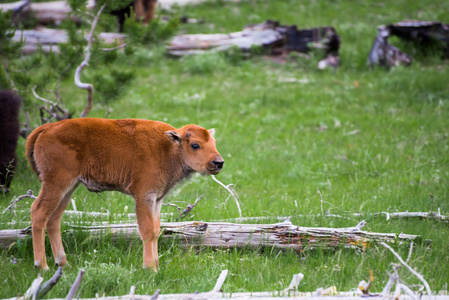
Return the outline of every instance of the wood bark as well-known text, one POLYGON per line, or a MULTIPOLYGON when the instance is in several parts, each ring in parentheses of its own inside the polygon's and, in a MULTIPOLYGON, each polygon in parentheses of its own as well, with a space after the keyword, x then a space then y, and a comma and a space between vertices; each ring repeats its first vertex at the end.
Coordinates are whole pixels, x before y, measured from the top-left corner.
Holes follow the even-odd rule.
POLYGON ((203 53, 209 50, 214 50, 218 51, 228 49, 232 47, 237 47, 243 51, 249 51, 255 46, 259 46, 269 48, 272 54, 277 55, 294 51, 303 53, 307 53, 316 48, 323 49, 326 57, 331 56, 338 57, 340 42, 340 38, 333 27, 320 27, 308 29, 299 29, 295 26, 282 26, 276 21, 268 20, 259 24, 246 26, 242 31, 223 34, 190 34, 175 36, 168 47, 168 53, 175 56, 180 56, 203 53))
MULTIPOLYGON (((309 300, 313 297, 313 300, 353 300, 358 299, 362 300, 371 299, 377 299, 381 300, 388 299, 392 299, 379 294, 371 294, 369 296, 357 294, 356 292, 339 292, 336 294, 323 294, 319 295, 319 292, 302 292, 292 291, 288 293, 282 293, 275 291, 270 292, 250 292, 228 293, 214 293, 210 292, 206 293, 184 294, 159 294, 157 297, 158 300, 210 300, 237 299, 251 299, 276 300, 282 298, 286 299, 309 300)), ((101 297, 102 300, 150 300, 154 299, 152 295, 134 295, 112 296, 101 297)), ((430 297, 423 295, 421 299, 424 300, 449 300, 449 295, 434 295, 430 297)), ((395 300, 414 300, 414 298, 403 294, 398 296, 395 300)), ((15 297, 4 300, 23 300, 23 297, 15 297)), ((101 298, 80 298, 80 300, 97 300, 101 298)), ((48 300, 64 300, 64 298, 54 298, 48 300)))
MULTIPOLYGON (((38 24, 44 25, 52 23, 59 24, 64 20, 68 18, 71 9, 67 2, 68 1, 53 1, 47 2, 29 3, 24 6, 24 1, 19 1, 11 3, 4 4, 0 4, 0 10, 6 11, 13 10, 14 14, 14 19, 18 20, 28 18, 32 16, 37 19, 38 24)), ((95 0, 89 0, 87 4, 87 9, 93 9, 95 5, 95 0)), ((71 20, 76 22, 80 22, 82 21, 78 18, 72 15, 71 20)))
MULTIPOLYGON (((362 227, 367 223, 363 221, 355 227, 340 228, 308 227, 295 226, 289 221, 275 224, 242 224, 198 222, 183 222, 161 223, 161 237, 175 239, 183 246, 201 246, 227 248, 240 248, 274 247, 282 249, 293 249, 298 251, 316 248, 332 249, 341 246, 348 248, 364 249, 375 243, 382 242, 391 243, 396 241, 401 242, 419 241, 421 236, 392 233, 379 233, 363 231, 362 227)), ((71 226, 83 230, 89 231, 94 238, 106 234, 111 234, 115 236, 123 235, 130 238, 139 238, 137 224, 117 224, 94 226, 71 226)), ((22 230, 0 230, 0 248, 8 248, 18 240, 22 240, 31 234, 31 230, 29 228, 22 230)))
MULTIPOLYGON (((58 53, 59 51, 57 45, 60 43, 66 43, 68 40, 68 36, 65 30, 54 29, 50 29, 41 27, 36 29, 30 30, 16 31, 13 40, 16 41, 25 40, 25 46, 22 51, 25 55, 37 51, 41 47, 44 52, 48 52, 52 51, 58 53)), ((109 44, 116 42, 120 44, 124 42, 125 35, 120 33, 99 33, 98 38, 109 44)))

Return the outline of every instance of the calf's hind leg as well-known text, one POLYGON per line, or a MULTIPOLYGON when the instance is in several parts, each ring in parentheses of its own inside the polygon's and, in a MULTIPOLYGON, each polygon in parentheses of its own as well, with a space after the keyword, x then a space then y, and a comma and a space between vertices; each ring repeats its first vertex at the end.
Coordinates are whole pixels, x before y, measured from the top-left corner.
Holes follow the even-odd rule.
MULTIPOLYGON (((44 270, 48 269, 45 253, 45 231, 48 222, 53 213, 56 211, 62 199, 73 184, 61 184, 61 180, 57 185, 58 180, 43 180, 42 188, 37 198, 33 203, 31 207, 31 215, 32 231, 35 266, 44 270)), ((52 223, 53 226, 56 219, 55 218, 52 223)))
POLYGON ((48 221, 47 226, 47 230, 50 241, 51 246, 56 265, 60 266, 64 266, 67 262, 67 261, 61 238, 60 223, 63 213, 70 201, 71 196, 79 184, 75 184, 63 197, 55 211, 53 212, 48 221))

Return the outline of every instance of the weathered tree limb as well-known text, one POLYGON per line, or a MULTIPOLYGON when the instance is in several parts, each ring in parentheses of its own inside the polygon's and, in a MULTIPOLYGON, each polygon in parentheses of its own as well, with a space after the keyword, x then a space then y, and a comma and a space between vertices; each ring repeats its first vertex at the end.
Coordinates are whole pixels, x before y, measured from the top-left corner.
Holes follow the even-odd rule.
POLYGON ((175 220, 177 221, 183 218, 189 214, 198 203, 201 199, 203 195, 199 196, 201 197, 197 197, 197 198, 193 204, 188 203, 186 202, 182 202, 186 204, 187 204, 185 209, 184 207, 184 209, 177 205, 172 202, 167 203, 163 203, 164 206, 170 206, 175 207, 178 211, 179 215, 177 219, 175 220))
POLYGON ((81 269, 75 281, 65 299, 66 300, 70 300, 74 298, 77 291, 82 281, 83 276, 85 272, 85 270, 83 269, 81 269))
MULTIPOLYGON (((25 54, 27 54, 35 52, 41 48, 45 52, 51 52, 59 53, 59 50, 57 46, 60 43, 64 43, 68 42, 68 35, 65 30, 45 28, 41 27, 39 28, 30 30, 16 31, 13 40, 17 42, 21 40, 22 36, 25 42, 25 46, 22 51, 25 54)), ((123 43, 125 35, 120 33, 111 33, 103 32, 105 33, 100 33, 97 37, 104 42, 108 44, 115 43, 113 42, 123 43)), ((86 38, 90 37, 87 34, 86 38)))
POLYGON ((390 30, 385 26, 379 26, 378 29, 379 32, 377 36, 374 41, 372 48, 368 57, 368 64, 371 68, 375 65, 379 65, 389 69, 394 66, 403 65, 407 66, 411 65, 412 61, 410 56, 402 52, 397 48, 388 43, 388 39, 390 35, 390 30))
POLYGON ((35 90, 36 86, 32 87, 32 91, 34 95, 37 99, 42 101, 45 103, 49 104, 49 107, 42 106, 40 107, 41 123, 45 124, 51 121, 51 119, 54 119, 58 121, 62 120, 67 119, 70 117, 70 113, 66 110, 60 107, 59 104, 55 103, 52 101, 44 98, 38 95, 35 90), (44 116, 44 111, 48 113, 48 117, 46 119, 44 116))
POLYGON ((412 268, 400 257, 398 253, 397 253, 388 245, 383 242, 380 243, 380 244, 392 252, 393 254, 401 263, 403 265, 413 274, 419 279, 421 280, 426 288, 427 292, 427 293, 430 297, 432 294, 431 290, 429 285, 422 275, 417 272, 412 268))
MULTIPOLYGON (((32 14, 37 20, 38 24, 48 24, 52 23, 59 24, 64 20, 68 18, 69 13, 72 11, 70 7, 66 1, 55 1, 45 2, 29 3, 32 1, 20 1, 11 3, 0 4, 0 10, 6 11, 13 10, 13 14, 14 20, 18 20, 22 19, 27 18, 32 14)), ((86 7, 89 9, 93 9, 95 5, 95 0, 88 0, 86 7)), ((71 20, 78 23, 82 20, 72 15, 71 20)))
POLYGON ((3 213, 7 212, 8 210, 12 210, 16 207, 15 206, 17 203, 18 202, 24 198, 28 198, 35 199, 37 198, 33 195, 33 191, 32 190, 28 190, 27 194, 19 196, 20 197, 14 198, 12 199, 9 206, 3 211, 3 213))
POLYGON ((360 213, 347 213, 339 215, 335 214, 331 214, 325 210, 324 214, 308 215, 301 215, 279 216, 272 216, 250 217, 232 218, 228 219, 216 220, 214 221, 244 222, 249 221, 253 221, 270 220, 275 219, 279 221, 283 221, 287 219, 291 219, 295 217, 327 217, 344 218, 349 219, 352 217, 362 217, 364 218, 372 216, 374 217, 379 216, 385 216, 386 220, 404 218, 415 218, 432 219, 439 220, 447 222, 449 221, 449 215, 442 215, 439 208, 437 212, 392 212, 360 213))
MULTIPOLYGON (((278 292, 273 291, 271 292, 249 292, 227 293, 212 294, 208 293, 184 294, 158 294, 156 299, 153 295, 134 295, 112 296, 101 296, 102 300, 171 300, 217 300, 230 299, 249 300, 253 299, 266 300, 289 299, 304 300, 310 300, 311 298, 314 300, 366 300, 368 296, 359 295, 354 292, 339 292, 338 295, 321 295, 319 296, 317 292, 298 292, 279 295, 278 292)), ((416 298, 402 294, 394 300, 416 300, 416 298)), ((432 300, 449 300, 449 296, 445 295, 432 296, 432 300)), ((369 299, 381 300, 390 299, 379 295, 370 295, 369 299)), ((80 300, 99 300, 100 298, 80 298, 80 300)), ((22 300, 24 299, 20 297, 6 299, 9 300, 22 300)), ((62 298, 52 298, 51 300, 65 300, 62 298)), ((422 300, 429 299, 424 296, 423 295, 422 300)))
MULTIPOLYGON (((239 211, 239 215, 240 219, 242 216, 242 212, 241 210, 239 201, 238 196, 233 189, 230 188, 231 184, 226 186, 222 182, 217 179, 216 179, 215 175, 211 175, 212 179, 229 192, 230 196, 232 196, 234 199, 236 203, 238 211, 239 211)), ((227 200, 226 198, 225 203, 227 200)))
POLYGON ((222 271, 214 287, 211 291, 211 293, 219 293, 226 278, 228 273, 228 272, 227 268, 226 270, 222 271))
MULTIPOLYGON (((320 288, 313 292, 300 292, 296 289, 304 276, 300 273, 294 275, 288 288, 280 291, 262 292, 224 293, 220 292, 222 285, 226 278, 227 270, 221 271, 221 273, 214 288, 208 292, 189 294, 161 294, 159 289, 152 295, 135 295, 133 292, 124 296, 100 297, 106 300, 118 300, 122 299, 127 300, 153 300, 157 299, 164 300, 180 299, 185 300, 189 299, 194 300, 211 299, 216 300, 225 298, 240 299, 268 299, 273 300, 281 298, 291 298, 305 300, 312 298, 315 300, 330 300, 334 299, 343 300, 366 299, 367 296, 362 294, 360 291, 338 292, 335 286, 324 289, 320 288)), ((416 300, 415 294, 410 290, 411 294, 404 295, 399 294, 393 299, 402 300, 416 300)), ((369 298, 386 299, 392 298, 389 294, 370 294, 369 298)), ((449 296, 445 295, 431 296, 435 300, 449 300, 449 296)), ((11 298, 9 300, 21 300, 24 298, 11 298)), ((98 297, 91 299, 84 298, 83 300, 91 300, 98 299, 98 297)), ((51 299, 54 300, 63 300, 61 299, 51 299)), ((400 286, 406 286, 401 283, 400 286)), ((393 279, 395 282, 398 278, 393 279)))
MULTIPOLYGON (((348 248, 364 249, 372 244, 380 242, 392 243, 397 240, 401 243, 420 240, 420 236, 414 235, 387 233, 378 233, 362 231, 362 227, 367 223, 363 221, 354 227, 341 228, 307 227, 294 226, 288 221, 283 223, 271 224, 243 224, 223 223, 189 222, 161 223, 161 228, 163 233, 162 238, 176 239, 183 246, 201 246, 231 248, 242 248, 246 247, 255 248, 263 246, 285 249, 303 250, 317 248, 331 249, 341 246, 348 248)), ((113 236, 124 235, 131 238, 139 238, 137 224, 123 224, 92 226, 70 226, 82 230, 89 231, 94 238, 103 234, 112 234, 113 236)), ((18 240, 24 240, 30 233, 28 229, 23 230, 0 230, 0 247, 7 248, 18 240)))
POLYGON ((282 26, 276 21, 268 20, 259 24, 246 26, 242 31, 225 34, 195 34, 179 35, 175 37, 167 48, 169 54, 176 56, 180 56, 205 53, 209 50, 216 51, 221 51, 236 47, 245 52, 249 52, 256 47, 262 47, 269 50, 272 55, 283 55, 292 52, 307 53, 315 49, 322 49, 325 53, 325 58, 319 64, 320 69, 330 66, 337 68, 339 63, 338 52, 339 54, 340 38, 333 27, 322 27, 307 29, 298 29, 295 25, 291 26, 282 26))
POLYGON ((43 280, 43 279, 39 273, 37 278, 35 279, 30 287, 25 294, 23 298, 26 300, 33 299, 31 300, 35 300, 37 292, 43 280))
POLYGON ((48 293, 57 283, 62 276, 63 275, 62 268, 63 267, 59 267, 58 269, 52 277, 46 282, 41 285, 38 290, 36 294, 36 299, 40 299, 48 293))
POLYGON ((87 66, 90 59, 91 53, 91 48, 93 43, 93 39, 94 33, 99 17, 106 5, 105 2, 98 12, 91 26, 91 30, 88 36, 88 44, 85 50, 86 54, 84 61, 77 67, 74 80, 77 87, 87 90, 88 92, 87 104, 80 117, 86 117, 91 109, 93 101, 93 86, 90 84, 81 82, 80 78, 82 70, 87 66))

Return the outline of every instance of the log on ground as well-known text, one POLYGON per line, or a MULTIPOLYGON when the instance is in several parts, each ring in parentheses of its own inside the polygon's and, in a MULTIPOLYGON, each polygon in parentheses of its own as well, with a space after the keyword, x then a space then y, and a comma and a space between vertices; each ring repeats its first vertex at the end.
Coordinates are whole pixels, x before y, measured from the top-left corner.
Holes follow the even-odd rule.
MULTIPOLYGON (((67 1, 55 1, 32 3, 29 1, 20 1, 12 3, 0 4, 0 10, 6 11, 13 10, 13 17, 15 21, 20 21, 32 17, 34 17, 39 25, 55 24, 59 25, 63 20, 67 19, 72 11, 67 1)), ((87 9, 93 9, 95 5, 95 0, 89 0, 86 5, 87 9)), ((80 24, 80 19, 74 16, 71 16, 71 20, 80 24)))
POLYGON ((200 54, 212 50, 217 51, 226 50, 232 47, 237 47, 243 51, 249 52, 255 45, 269 49, 272 55, 280 55, 287 54, 293 51, 303 53, 307 53, 315 49, 322 49, 324 53, 325 59, 331 57, 338 61, 340 38, 336 31, 333 27, 319 27, 308 29, 298 29, 296 25, 290 26, 285 26, 281 25, 276 21, 268 20, 259 24, 246 26, 242 31, 225 34, 193 34, 179 35, 174 37, 167 49, 169 54, 176 56, 181 56, 193 54, 200 54))
MULTIPOLYGON (((394 233, 379 233, 363 231, 362 227, 367 223, 363 221, 354 227, 341 228, 307 227, 296 226, 288 221, 275 224, 244 224, 201 222, 175 222, 161 223, 161 238, 175 239, 183 246, 201 246, 227 248, 243 248, 274 247, 282 249, 293 249, 298 251, 316 248, 332 249, 341 246, 347 248, 363 249, 380 242, 391 243, 396 242, 403 243, 416 242, 420 241, 420 236, 394 233)), ((86 230, 94 237, 99 237, 106 234, 110 234, 114 237, 125 236, 131 238, 139 238, 137 224, 116 224, 96 226, 72 226, 79 230, 86 230)), ((30 234, 30 230, 0 230, 0 247, 6 248, 18 240, 24 239, 30 234)))
MULTIPOLYGON (((56 53, 59 52, 58 45, 60 43, 64 43, 68 42, 68 35, 65 30, 42 28, 43 27, 31 30, 16 31, 13 40, 18 42, 22 39, 25 39, 25 44, 24 49, 21 51, 26 54, 32 53, 39 50, 41 46, 43 51, 48 53, 48 52, 52 51, 56 53)), ((120 33, 108 33, 104 32, 99 34, 98 38, 108 44, 116 42, 119 44, 123 43, 125 35, 120 33)))

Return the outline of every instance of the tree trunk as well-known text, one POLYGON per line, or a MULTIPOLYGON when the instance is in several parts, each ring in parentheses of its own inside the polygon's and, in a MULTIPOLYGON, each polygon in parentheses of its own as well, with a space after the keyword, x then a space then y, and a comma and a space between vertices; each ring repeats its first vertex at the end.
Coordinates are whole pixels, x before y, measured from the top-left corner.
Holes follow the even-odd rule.
MULTIPOLYGON (((23 20, 27 18, 33 17, 37 19, 37 23, 41 25, 52 24, 58 25, 64 20, 68 18, 68 15, 71 11, 71 9, 67 2, 68 1, 53 1, 49 2, 29 3, 32 1, 20 1, 11 3, 4 4, 0 4, 0 10, 6 11, 13 10, 13 16, 16 21, 23 20)), ((87 9, 92 9, 95 5, 95 0, 89 0, 87 4, 87 9)), ((71 20, 77 22, 81 22, 81 20, 73 16, 72 16, 71 20)))
MULTIPOLYGON (((360 230, 367 222, 361 221, 357 226, 344 228, 306 227, 295 226, 288 221, 275 224, 243 224, 196 222, 183 222, 161 223, 162 238, 173 238, 184 246, 201 246, 231 248, 235 247, 240 248, 248 247, 255 248, 263 246, 284 249, 292 249, 300 251, 306 249, 320 248, 329 249, 339 247, 364 249, 374 243, 381 242, 391 243, 396 241, 401 242, 419 241, 420 237, 416 235, 389 233, 374 233, 360 230)), ((71 226, 83 230, 89 231, 93 237, 98 237, 104 234, 111 234, 115 236, 124 235, 131 238, 139 238, 137 224, 116 224, 97 226, 71 226)), ((32 233, 28 228, 23 230, 0 230, 0 248, 7 248, 18 240, 23 240, 32 233)))
MULTIPOLYGON (((57 53, 59 50, 57 46, 60 43, 66 43, 68 40, 68 36, 66 31, 64 30, 41 28, 30 30, 17 31, 17 29, 13 38, 14 41, 20 41, 22 38, 26 40, 26 44, 23 50, 23 53, 28 54, 37 51, 41 46, 44 52, 48 52, 52 51, 57 53)), ((120 33, 100 33, 97 37, 109 44, 115 42, 116 40, 119 44, 123 43, 125 35, 120 33)))

